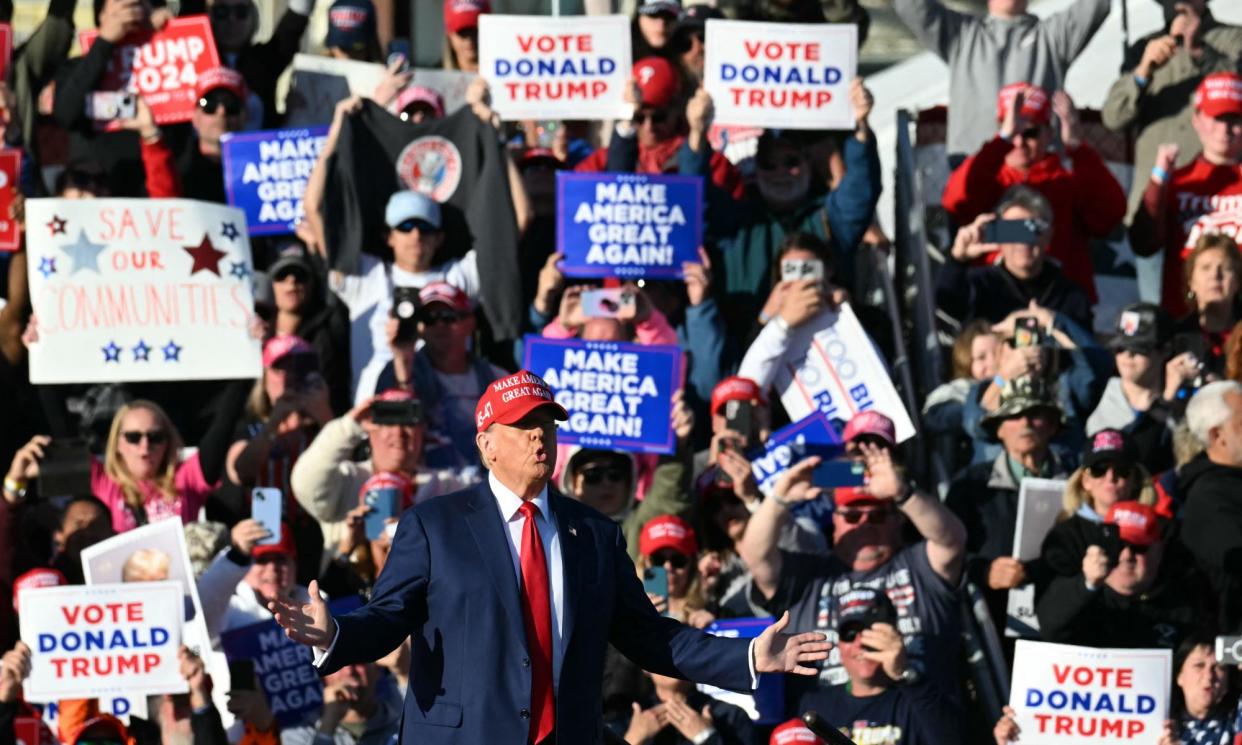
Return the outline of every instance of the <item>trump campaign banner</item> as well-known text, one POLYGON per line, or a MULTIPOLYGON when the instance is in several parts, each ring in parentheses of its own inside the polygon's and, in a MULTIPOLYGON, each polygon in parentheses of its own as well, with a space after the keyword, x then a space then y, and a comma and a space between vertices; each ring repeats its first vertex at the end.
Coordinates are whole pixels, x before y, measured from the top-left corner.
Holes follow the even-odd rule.
POLYGON ((5 148, 0 150, 0 251, 17 251, 21 244, 21 227, 11 216, 13 202, 18 190, 21 170, 21 150, 5 148))
POLYGON ((555 394, 555 398, 568 412, 569 420, 559 425, 558 442, 586 447, 667 454, 674 452, 676 436, 671 424, 672 394, 682 386, 682 352, 679 346, 640 345, 615 342, 595 342, 572 339, 551 339, 529 335, 525 339, 524 367, 542 377, 555 394))
POLYGON ((25 202, 28 275, 39 340, 30 346, 30 378, 32 383, 57 383, 252 378, 261 374, 260 341, 252 333, 253 304, 251 255, 243 213, 237 208, 185 199, 38 199, 25 202))
POLYGON ((702 177, 608 173, 602 174, 557 172, 557 248, 564 256, 559 268, 568 277, 640 277, 662 279, 679 279, 683 277, 682 262, 700 263, 698 248, 702 242, 702 177))
POLYGON ((778 372, 777 380, 782 386, 781 401, 792 420, 798 421, 817 409, 835 422, 848 422, 857 412, 874 409, 893 420, 898 443, 915 435, 914 427, 884 365, 849 304, 845 303, 839 306, 834 322, 813 336, 802 361, 778 372))
MULTIPOLYGON (((158 32, 149 30, 130 34, 117 45, 97 88, 102 91, 126 91, 141 95, 151 109, 157 125, 189 121, 197 104, 196 85, 199 75, 221 64, 208 18, 205 14, 170 19, 158 32)), ((79 41, 85 55, 98 37, 97 29, 79 31, 79 41)), ((109 122, 108 129, 119 129, 120 122, 109 122)))
POLYGON ((485 14, 479 17, 479 71, 489 84, 493 109, 505 120, 548 119, 599 120, 630 118, 633 108, 623 100, 631 72, 630 21, 625 15, 552 17, 485 14))
POLYGON ((1089 744, 1094 745, 1157 745, 1161 738, 1163 722, 1168 716, 1172 660, 1172 651, 1167 649, 1114 649, 1081 647, 1024 640, 1017 640, 1016 644, 1009 704, 1015 711, 1023 745, 1089 744))
POLYGON ((842 451, 841 439, 833 425, 823 413, 816 411, 801 420, 774 432, 760 449, 747 455, 751 462, 751 469, 759 489, 765 496, 770 496, 779 478, 791 467, 807 457, 814 456, 829 458, 839 455, 842 451))
POLYGON ((328 127, 302 128, 226 134, 221 138, 225 181, 229 204, 242 209, 246 216, 246 223, 251 235, 275 235, 292 233, 304 213, 303 198, 310 173, 324 146, 328 127))
POLYGON ((97 697, 112 693, 141 694, 185 693, 188 689, 179 671, 178 653, 181 643, 181 588, 174 582, 137 582, 120 584, 51 587, 26 590, 21 593, 20 636, 32 649, 31 675, 25 682, 26 695, 34 701, 97 697))
POLYGON ((857 66, 857 27, 851 24, 787 24, 709 19, 706 24, 704 87, 712 95, 716 121, 723 125, 742 125, 788 129, 852 129, 855 125, 848 91, 857 66))
MULTIPOLYGON (((1017 517, 1014 535, 1013 557, 1022 561, 1030 561, 1039 557, 1044 539, 1055 524, 1062 508, 1063 497, 1067 482, 1059 479, 1023 478, 1020 484, 1017 517)), ((1016 637, 1039 638, 1039 623, 1035 608, 1035 584, 1030 582, 1009 590, 1007 604, 1006 636, 1016 637)))

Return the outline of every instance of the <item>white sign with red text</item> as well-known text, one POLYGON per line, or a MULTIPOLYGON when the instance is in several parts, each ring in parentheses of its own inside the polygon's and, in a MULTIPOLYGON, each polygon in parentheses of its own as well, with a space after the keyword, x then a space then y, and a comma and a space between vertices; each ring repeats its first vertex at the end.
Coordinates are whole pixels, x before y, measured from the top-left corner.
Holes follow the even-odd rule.
POLYGON ((717 123, 723 125, 744 125, 786 129, 852 129, 855 123, 848 90, 857 66, 857 27, 851 24, 787 24, 709 19, 706 24, 704 87, 712 95, 717 123))
POLYGON ((244 214, 237 208, 185 199, 39 199, 26 201, 28 273, 38 338, 30 347, 30 378, 32 383, 58 383, 255 378, 261 373, 260 342, 252 333, 253 304, 251 255, 244 214))

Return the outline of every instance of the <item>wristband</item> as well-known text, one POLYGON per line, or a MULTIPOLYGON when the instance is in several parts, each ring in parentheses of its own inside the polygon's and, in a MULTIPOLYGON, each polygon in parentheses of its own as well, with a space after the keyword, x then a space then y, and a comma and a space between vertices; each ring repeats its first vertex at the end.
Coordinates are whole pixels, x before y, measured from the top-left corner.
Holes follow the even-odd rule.
POLYGON ((1149 83, 1148 79, 1141 76, 1137 74, 1133 75, 1136 85, 1141 89, 1145 89, 1149 83))
POLYGON ((904 484, 904 491, 893 498, 895 506, 900 507, 907 503, 913 496, 915 492, 914 488, 907 479, 904 484))
POLYGON ((761 325, 765 325, 772 320, 772 316, 761 310, 758 316, 758 320, 761 325))
POLYGON ((1151 173, 1151 177, 1159 183, 1163 183, 1168 180, 1169 174, 1167 170, 1159 166, 1153 166, 1151 173))
POLYGON ((27 488, 27 482, 10 478, 6 476, 4 480, 3 488, 5 492, 11 494, 18 499, 22 499, 26 496, 27 488))
POLYGON ((994 385, 998 388, 1003 389, 1006 382, 1004 378, 998 374, 994 376, 992 381, 994 385))
POLYGON ((715 728, 710 726, 700 732, 691 740, 694 745, 701 745, 711 738, 712 736, 716 734, 715 728))

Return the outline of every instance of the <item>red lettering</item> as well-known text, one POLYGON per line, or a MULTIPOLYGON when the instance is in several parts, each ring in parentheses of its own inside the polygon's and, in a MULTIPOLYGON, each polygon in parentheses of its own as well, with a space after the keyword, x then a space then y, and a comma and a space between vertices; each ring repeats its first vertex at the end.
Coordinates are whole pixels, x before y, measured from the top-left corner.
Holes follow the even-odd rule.
POLYGON ((160 659, 160 655, 153 653, 144 653, 143 658, 144 672, 149 672, 159 665, 160 659))
POLYGON ((1145 727, 1144 723, 1140 720, 1131 720, 1126 722, 1126 734, 1127 738, 1132 739, 1144 731, 1145 727))
POLYGON ((140 602, 131 602, 126 605, 126 621, 133 623, 139 623, 143 621, 143 604, 140 602))
POLYGON ((1117 677, 1116 686, 1119 688, 1133 688, 1132 678, 1133 674, 1133 669, 1117 669, 1117 677))
POLYGON ((532 47, 537 51, 542 53, 563 52, 577 52, 588 53, 592 51, 592 36, 588 34, 533 35, 518 35, 518 44, 523 53, 530 53, 532 47))
POLYGON ((1068 666, 1062 666, 1054 664, 1053 666, 1054 678, 1057 681, 1058 685, 1064 685, 1072 668, 1068 666))
POLYGON ((820 44, 794 41, 783 42, 743 41, 744 53, 753 60, 761 55, 770 60, 780 60, 787 57, 791 61, 797 60, 816 61, 820 60, 820 44))
POLYGON ((75 677, 81 675, 85 676, 89 674, 89 661, 84 658, 75 658, 71 660, 71 674, 75 677))
POLYGON ((168 211, 168 239, 174 241, 184 240, 184 235, 182 226, 179 219, 182 217, 183 208, 173 208, 168 211))
POLYGON ((1044 733, 1047 727, 1048 721, 1052 716, 1048 714, 1035 714, 1034 717, 1038 724, 1038 730, 1040 733, 1044 733))
POLYGON ((62 606, 61 610, 67 622, 71 625, 76 624, 77 618, 81 610, 80 606, 64 607, 62 606))
POLYGON ((63 666, 67 660, 58 658, 51 658, 50 662, 51 662, 55 669, 55 676, 61 679, 64 675, 63 666))
POLYGON ((593 81, 591 85, 591 98, 597 98, 603 95, 607 88, 607 83, 604 81, 593 81))
POLYGON ((165 268, 161 261, 160 255, 159 251, 154 250, 149 252, 149 257, 151 264, 151 268, 154 269, 164 270, 165 268))
POLYGON ((1101 721, 1100 734, 1101 737, 1113 736, 1118 737, 1122 736, 1123 726, 1123 720, 1108 720, 1106 719, 1101 721))
POLYGON ((1055 716, 1054 733, 1058 735, 1064 734, 1067 735, 1072 734, 1072 727, 1073 721, 1071 717, 1063 716, 1055 716))
POLYGON ((117 658, 117 674, 120 675, 128 671, 135 673, 140 672, 138 655, 129 655, 131 656, 117 658))
POLYGON ((1064 685, 1066 681, 1072 679, 1074 683, 1080 686, 1099 685, 1106 687, 1114 686, 1122 688, 1128 688, 1132 687, 1133 670, 1107 667, 1063 666, 1053 664, 1054 678, 1059 685, 1064 685))

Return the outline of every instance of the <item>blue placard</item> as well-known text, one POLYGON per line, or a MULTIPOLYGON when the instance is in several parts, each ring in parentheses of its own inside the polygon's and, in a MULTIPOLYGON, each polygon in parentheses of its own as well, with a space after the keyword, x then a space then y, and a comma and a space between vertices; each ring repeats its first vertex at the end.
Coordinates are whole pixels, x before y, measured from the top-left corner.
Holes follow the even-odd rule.
POLYGON ((807 457, 815 455, 824 458, 831 458, 841 454, 842 448, 840 437, 829 419, 822 412, 815 412, 810 415, 773 433, 762 448, 749 454, 752 471, 759 489, 765 495, 770 494, 780 476, 790 467, 807 457))
MULTIPOLYGON (((323 701, 323 684, 312 663, 312 653, 310 648, 291 640, 277 624, 275 620, 269 620, 221 633, 221 646, 228 660, 253 660, 256 677, 268 700, 272 713, 282 727, 292 727, 314 721, 318 717, 323 701)), ((356 596, 329 602, 329 608, 334 616, 349 612, 362 604, 356 596)))
POLYGON ((244 210, 250 235, 275 235, 292 233, 303 212, 303 197, 309 176, 326 140, 327 126, 299 129, 275 130, 230 134, 222 138, 222 154, 228 203, 244 210))
POLYGON ((549 339, 529 334, 525 340, 524 367, 543 377, 569 414, 569 421, 559 424, 558 442, 582 447, 668 454, 674 452, 676 436, 671 426, 671 396, 682 384, 682 352, 679 346, 647 346, 615 342, 597 342, 572 339, 549 339))
POLYGON ((702 243, 702 209, 703 179, 699 176, 676 176, 649 174, 611 173, 601 174, 557 172, 557 248, 564 256, 559 269, 566 275, 580 277, 641 277, 659 279, 682 279, 682 262, 700 262, 698 248, 702 243))
MULTIPOLYGON (((753 705, 759 716, 754 720, 759 724, 766 725, 779 724, 785 720, 784 674, 759 674, 757 688, 750 694, 742 694, 715 689, 706 689, 707 693, 715 698, 739 705, 743 703, 742 699, 753 697, 753 705)), ((766 628, 776 621, 771 616, 762 618, 741 618, 718 620, 707 626, 704 631, 715 636, 733 638, 752 639, 759 636, 766 628)))

